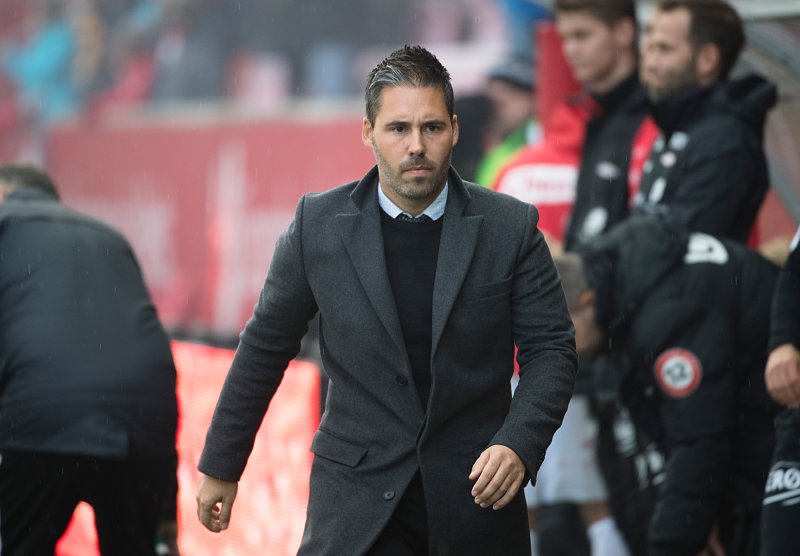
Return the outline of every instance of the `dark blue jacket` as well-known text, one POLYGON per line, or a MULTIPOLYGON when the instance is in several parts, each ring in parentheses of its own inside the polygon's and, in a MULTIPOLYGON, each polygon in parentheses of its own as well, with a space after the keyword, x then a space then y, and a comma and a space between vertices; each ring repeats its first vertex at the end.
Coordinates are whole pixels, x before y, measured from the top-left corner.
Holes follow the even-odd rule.
POLYGON ((176 374, 168 339, 160 323, 131 248, 119 233, 95 220, 64 207, 56 199, 37 189, 30 188, 14 191, 0 206, 0 452, 9 450, 113 457, 145 458, 174 456, 177 407, 175 388, 176 374))

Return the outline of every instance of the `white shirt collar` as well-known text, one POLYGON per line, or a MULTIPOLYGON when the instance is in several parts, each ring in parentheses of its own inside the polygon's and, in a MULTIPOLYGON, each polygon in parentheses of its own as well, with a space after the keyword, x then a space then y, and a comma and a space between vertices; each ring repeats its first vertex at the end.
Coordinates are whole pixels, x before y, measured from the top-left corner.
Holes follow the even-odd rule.
MULTIPOLYGON (((449 184, 446 182, 443 189, 435 200, 421 213, 426 215, 433 220, 437 220, 442 217, 445 211, 449 184)), ((378 188, 378 200, 381 209, 388 214, 391 218, 395 218, 402 213, 410 215, 395 205, 385 194, 379 184, 378 188)))

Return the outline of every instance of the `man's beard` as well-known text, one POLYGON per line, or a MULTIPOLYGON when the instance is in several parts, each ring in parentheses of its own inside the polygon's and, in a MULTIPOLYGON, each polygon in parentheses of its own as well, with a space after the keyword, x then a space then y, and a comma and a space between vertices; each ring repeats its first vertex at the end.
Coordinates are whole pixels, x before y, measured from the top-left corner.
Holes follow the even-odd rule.
POLYGON ((664 85, 660 87, 647 86, 648 97, 653 104, 657 104, 667 97, 679 91, 687 89, 698 85, 695 70, 695 60, 693 57, 691 62, 679 72, 668 73, 666 81, 664 85))
POLYGON ((411 200, 418 200, 430 197, 443 183, 446 177, 449 164, 441 168, 432 161, 424 157, 416 157, 403 162, 396 170, 390 166, 373 142, 373 148, 381 179, 382 184, 399 196, 411 200), (427 177, 414 177, 410 179, 403 178, 404 171, 417 165, 431 170, 431 174, 427 177))

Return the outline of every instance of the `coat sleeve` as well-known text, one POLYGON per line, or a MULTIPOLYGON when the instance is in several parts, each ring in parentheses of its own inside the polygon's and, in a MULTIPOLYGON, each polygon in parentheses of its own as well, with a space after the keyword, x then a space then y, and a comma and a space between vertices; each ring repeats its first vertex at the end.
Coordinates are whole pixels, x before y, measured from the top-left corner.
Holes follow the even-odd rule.
POLYGON ((308 322, 318 309, 306 278, 303 259, 303 197, 298 205, 294 221, 278 240, 265 283, 253 313, 240 336, 240 343, 225 381, 213 416, 199 464, 199 470, 209 476, 228 481, 239 481, 253 446, 255 436, 270 402, 281 381, 286 368, 299 351, 301 340, 308 328, 308 322))
POLYGON ((573 391, 577 367, 573 328, 563 295, 560 280, 542 235, 536 228, 539 213, 530 205, 526 219, 526 229, 516 261, 512 290, 511 307, 512 332, 517 347, 520 379, 507 417, 491 443, 508 446, 521 458, 533 482, 553 435, 561 424, 573 391))
MULTIPOLYGON (((791 343, 800 349, 800 313, 797 309, 800 305, 800 247, 795 245, 788 259, 779 276, 773 301, 769 348, 770 352, 783 344, 791 343)), ((800 236, 800 228, 795 239, 795 244, 800 236)))
MULTIPOLYGON (((734 337, 729 316, 718 312, 699 310, 686 313, 682 319, 670 321, 669 343, 653 352, 654 360, 639 372, 650 373, 655 384, 657 410, 667 450, 666 469, 657 504, 649 525, 649 555, 672 554, 696 554, 705 547, 725 494, 729 487, 731 450, 737 411, 738 378, 731 363, 733 355, 730 338, 734 337)), ((674 303, 664 303, 659 309, 649 311, 652 321, 665 323, 675 312, 674 303)))

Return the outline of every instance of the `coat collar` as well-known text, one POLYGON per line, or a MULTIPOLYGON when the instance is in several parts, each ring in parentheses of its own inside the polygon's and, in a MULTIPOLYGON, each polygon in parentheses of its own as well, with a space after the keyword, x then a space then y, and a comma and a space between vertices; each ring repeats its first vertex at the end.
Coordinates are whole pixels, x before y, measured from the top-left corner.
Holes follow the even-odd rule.
POLYGON ((11 192, 6 198, 7 201, 20 201, 24 202, 33 201, 47 201, 58 202, 58 198, 45 190, 35 187, 22 187, 11 192))

